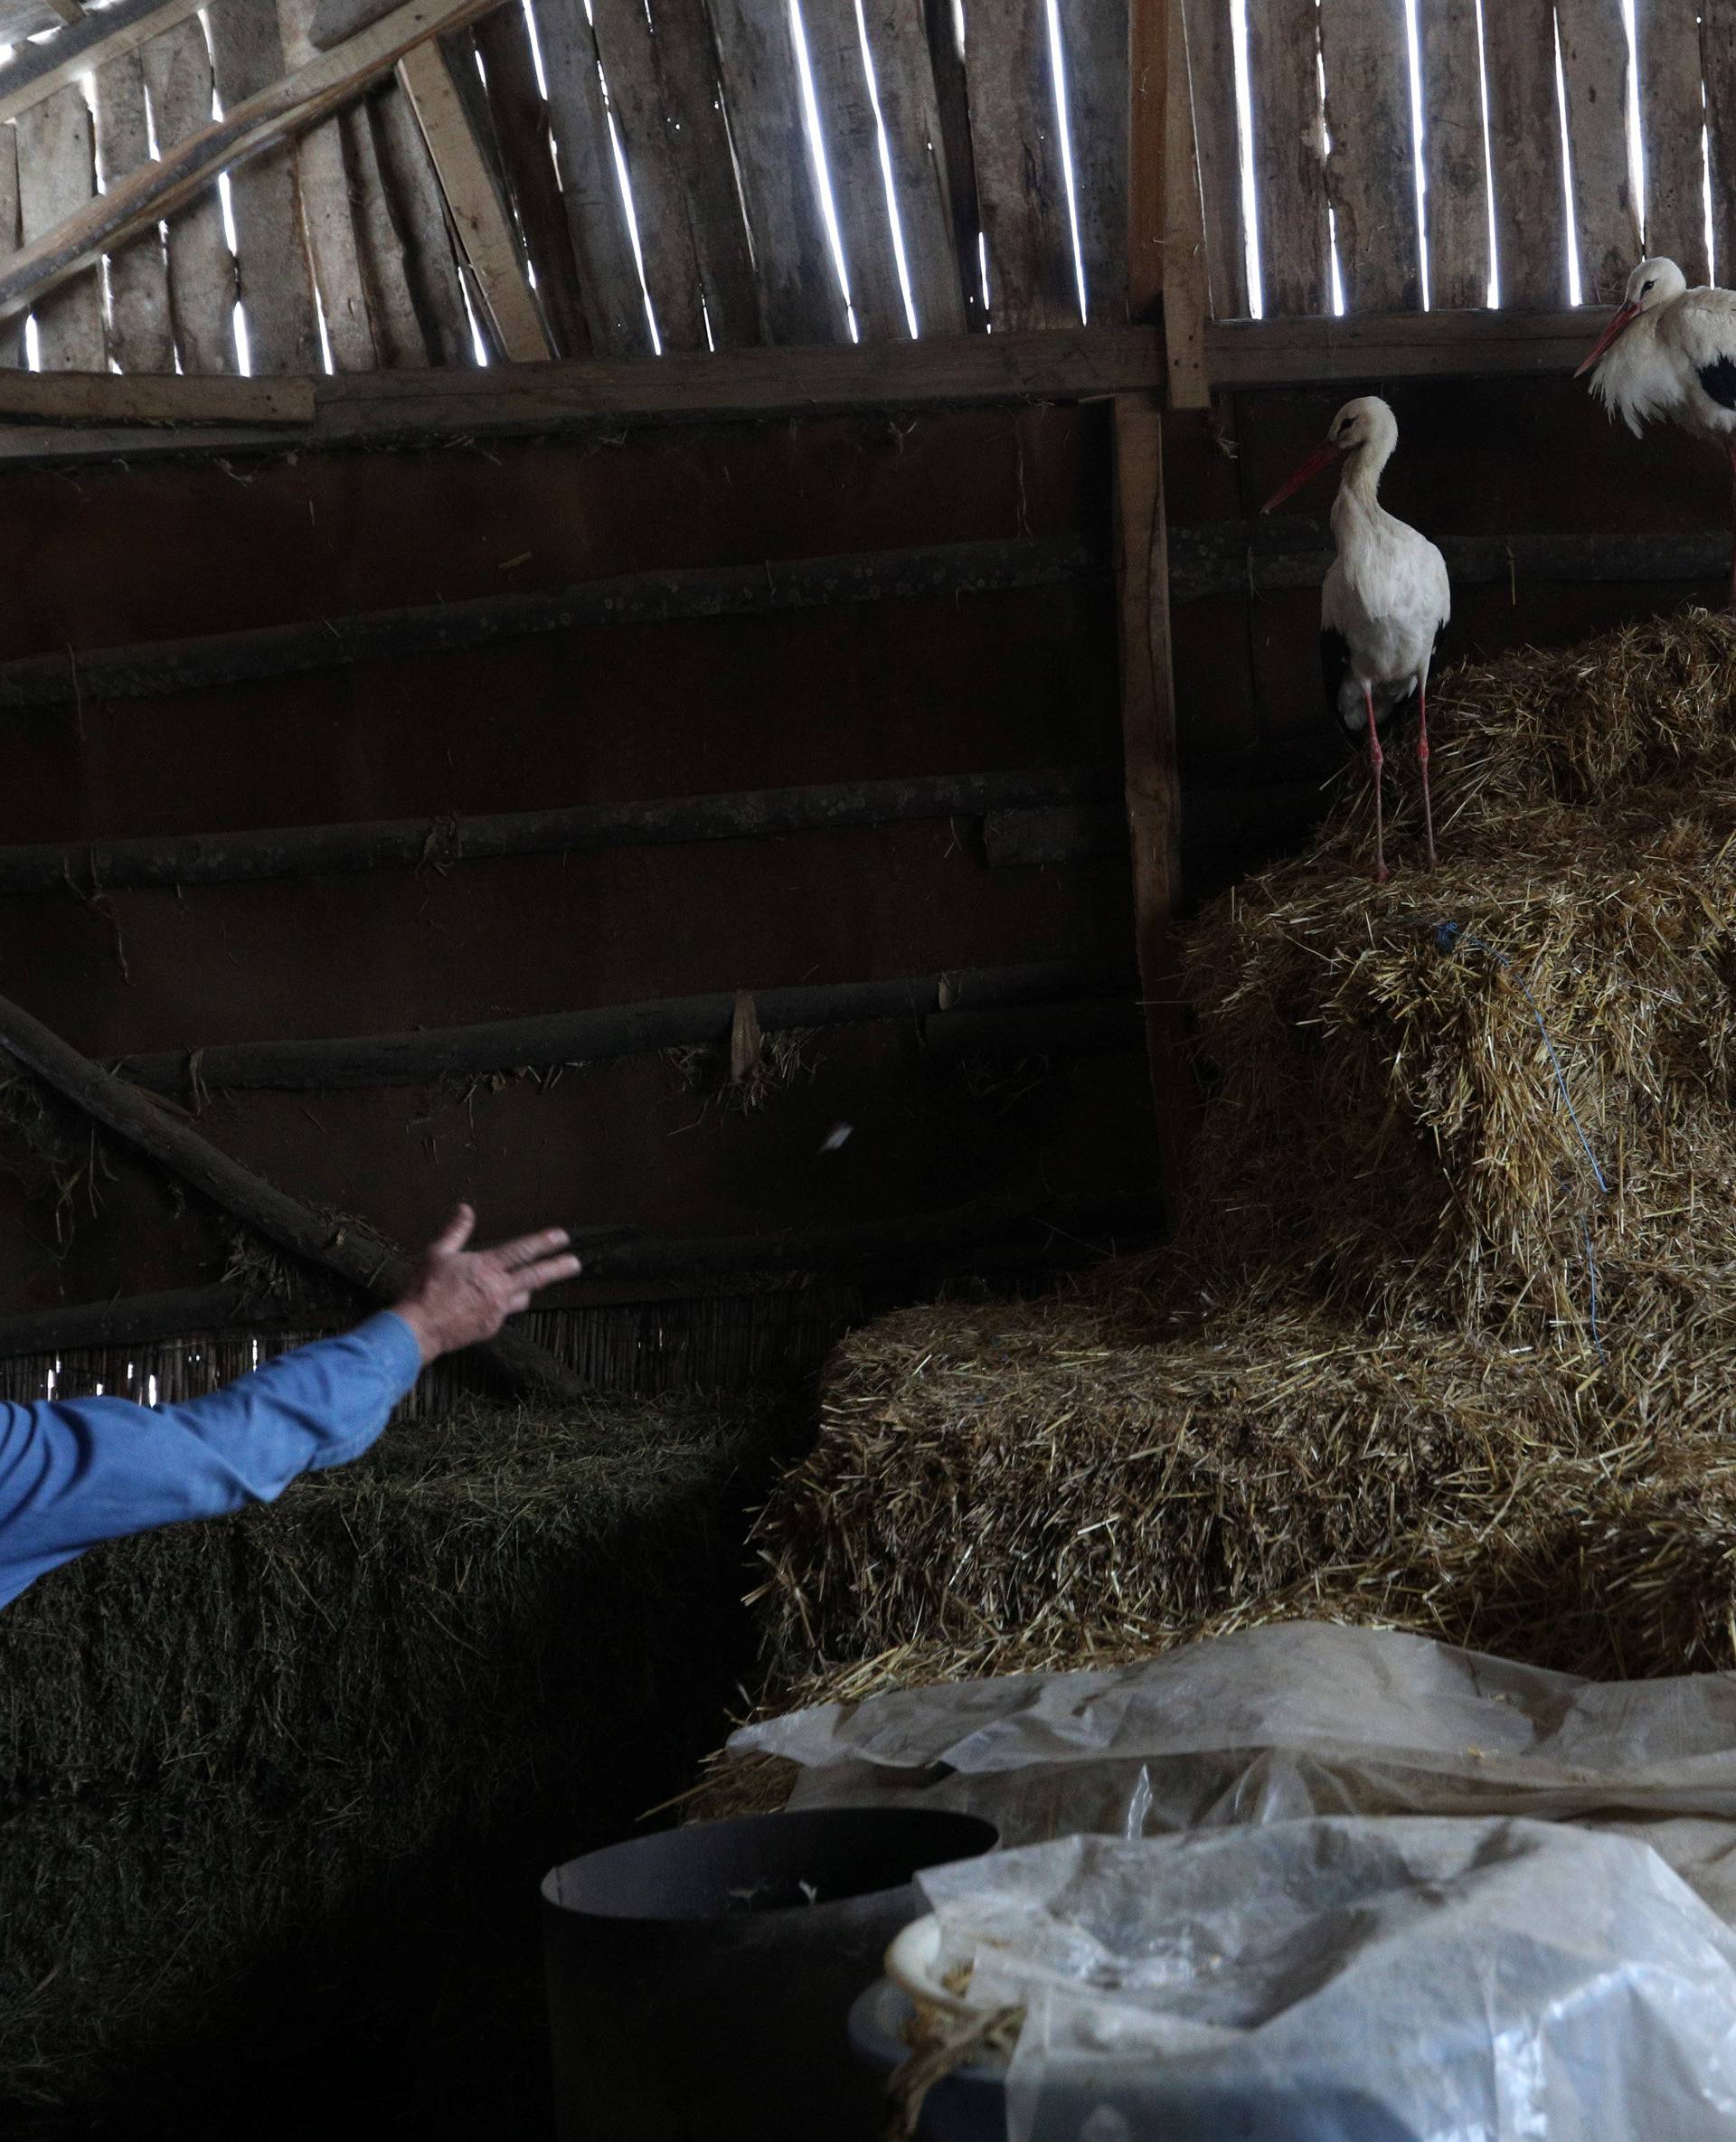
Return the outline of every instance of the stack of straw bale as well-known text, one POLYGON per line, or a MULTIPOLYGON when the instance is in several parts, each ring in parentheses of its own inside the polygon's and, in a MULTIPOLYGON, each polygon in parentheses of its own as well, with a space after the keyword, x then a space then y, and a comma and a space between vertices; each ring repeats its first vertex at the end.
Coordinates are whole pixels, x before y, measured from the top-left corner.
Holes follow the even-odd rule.
POLYGON ((1387 1623, 1579 1672, 1631 1676, 1736 1662, 1736 622, 1698 613, 1645 624, 1565 651, 1516 653, 1444 678, 1433 702, 1439 871, 1420 868, 1420 820, 1407 751, 1388 752, 1390 882, 1372 882, 1372 810, 1357 771, 1313 848, 1217 902, 1193 931, 1187 972, 1208 1095, 1185 1223, 1164 1257, 1100 1272, 1060 1302, 901 1312, 850 1337, 829 1371, 820 1439, 760 1517, 770 1703, 787 1704, 963 1674, 1090 1663, 1263 1618, 1302 1613, 1387 1623))

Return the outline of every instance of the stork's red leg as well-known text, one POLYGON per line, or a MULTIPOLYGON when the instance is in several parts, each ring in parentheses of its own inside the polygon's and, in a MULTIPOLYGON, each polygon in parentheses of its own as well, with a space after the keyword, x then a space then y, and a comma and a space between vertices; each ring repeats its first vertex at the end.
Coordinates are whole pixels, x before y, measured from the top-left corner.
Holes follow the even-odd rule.
POLYGON ((1430 751, 1427 722, 1426 680, 1419 683, 1420 722, 1418 753, 1425 821, 1426 853, 1427 867, 1435 869, 1437 861, 1433 832, 1429 779, 1430 751))
POLYGON ((1374 785, 1376 842, 1375 882, 1384 882, 1389 875, 1384 861, 1383 847, 1382 788, 1383 755, 1375 717, 1371 686, 1365 683, 1363 688, 1367 713, 1370 764, 1374 785))

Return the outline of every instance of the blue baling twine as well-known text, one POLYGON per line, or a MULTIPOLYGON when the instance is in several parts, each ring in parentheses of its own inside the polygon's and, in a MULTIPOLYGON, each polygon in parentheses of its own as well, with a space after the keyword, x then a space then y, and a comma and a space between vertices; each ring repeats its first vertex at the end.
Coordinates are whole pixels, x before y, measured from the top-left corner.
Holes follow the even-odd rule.
MULTIPOLYGON (((1485 952, 1507 972, 1523 993, 1539 1029, 1561 1096, 1600 1194, 1609 1194, 1609 1185, 1573 1104, 1562 1068, 1535 998, 1506 956, 1453 920, 1438 923, 1433 933, 1437 949, 1450 954, 1460 943, 1485 952)), ((1589 1222, 1582 1219, 1581 1227, 1590 1286, 1590 1328, 1599 1360, 1609 1366, 1599 1322, 1599 1274, 1589 1222)))

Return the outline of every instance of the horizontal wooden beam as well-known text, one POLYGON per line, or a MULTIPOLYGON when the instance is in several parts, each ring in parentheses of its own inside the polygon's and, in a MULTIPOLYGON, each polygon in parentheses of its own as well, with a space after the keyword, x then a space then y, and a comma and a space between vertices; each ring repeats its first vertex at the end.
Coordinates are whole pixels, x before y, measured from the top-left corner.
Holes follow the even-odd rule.
POLYGON ((1162 385, 1164 363, 1160 329, 1124 326, 956 336, 838 346, 749 348, 618 360, 597 359, 344 374, 315 379, 313 419, 294 439, 238 421, 222 431, 180 436, 156 429, 129 435, 125 378, 114 377, 109 408, 82 434, 12 428, 0 432, 0 460, 79 459, 428 444, 618 428, 623 424, 750 420, 1052 401, 1075 402, 1162 385))
MULTIPOLYGON (((620 1232, 613 1244, 584 1250, 586 1281, 617 1289, 644 1283, 662 1296, 683 1283, 712 1290, 719 1279, 782 1278, 795 1283, 826 1272, 1015 1261, 1033 1266, 1093 1261, 1118 1241, 1133 1245, 1156 1239, 1164 1213, 1156 1197, 1134 1194, 1119 1197, 1073 1200, 992 1199, 930 1213, 819 1230, 786 1231, 759 1236, 655 1238, 620 1232)), ((210 1335, 238 1328, 308 1333, 331 1328, 344 1320, 326 1299, 267 1300, 236 1287, 209 1285, 0 1316, 0 1359, 210 1335)))
POLYGON ((1078 812, 1114 791, 1114 776, 1104 770, 1076 767, 793 788, 463 818, 418 819, 0 847, 0 892, 42 892, 71 887, 85 892, 306 878, 391 868, 447 868, 458 863, 543 854, 583 854, 619 848, 778 836, 952 817, 983 817, 992 826, 1036 806, 1078 812))
MULTIPOLYGON (((1453 582, 1467 585, 1527 581, 1677 583, 1722 580, 1728 575, 1731 539, 1728 529, 1678 533, 1636 532, 1597 533, 1522 533, 1438 538, 1453 582)), ((1325 523, 1297 518, 1273 518, 1173 528, 1169 539, 1172 603, 1182 604, 1219 594, 1256 594, 1318 587, 1334 555, 1325 523)))
POLYGON ((741 616, 901 598, 953 597, 1062 583, 1102 569, 1102 561, 1082 538, 1034 537, 628 575, 545 592, 530 591, 125 647, 74 650, 0 663, 0 710, 158 696, 376 661, 461 651, 582 626, 655 623, 684 618, 741 616))
POLYGON ((1611 308, 1590 306, 1545 314, 1505 310, 1310 316, 1213 322, 1206 328, 1206 369, 1213 388, 1324 385, 1407 377, 1571 374, 1611 317, 1611 308))
MULTIPOLYGON (((134 1085, 173 1095, 203 1088, 300 1091, 410 1085, 532 1068, 603 1061, 680 1046, 725 1045, 731 1032, 739 994, 733 989, 707 995, 383 1035, 236 1043, 129 1056, 112 1067, 134 1085)), ((884 981, 795 986, 754 993, 755 1014, 762 1033, 928 1016, 954 1009, 1040 1004, 1105 988, 1104 972, 1075 962, 1042 962, 995 968, 967 969, 884 981)))
POLYGON ((246 425, 307 427, 313 420, 316 402, 313 379, 211 375, 43 373, 0 370, 0 423, 27 425, 246 425))

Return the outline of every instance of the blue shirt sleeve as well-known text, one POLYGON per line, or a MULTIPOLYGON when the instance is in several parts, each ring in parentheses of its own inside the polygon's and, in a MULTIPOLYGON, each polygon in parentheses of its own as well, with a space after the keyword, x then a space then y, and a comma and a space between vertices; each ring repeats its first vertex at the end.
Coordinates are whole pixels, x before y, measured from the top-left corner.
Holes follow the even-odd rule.
POLYGON ((210 1395, 155 1410, 108 1397, 0 1405, 0 1607, 37 1578, 99 1542, 176 1523, 232 1513, 250 1503, 272 1500, 301 1472, 341 1464, 369 1448, 421 1368, 420 1347, 407 1323, 385 1311, 349 1333, 288 1352, 210 1395))

